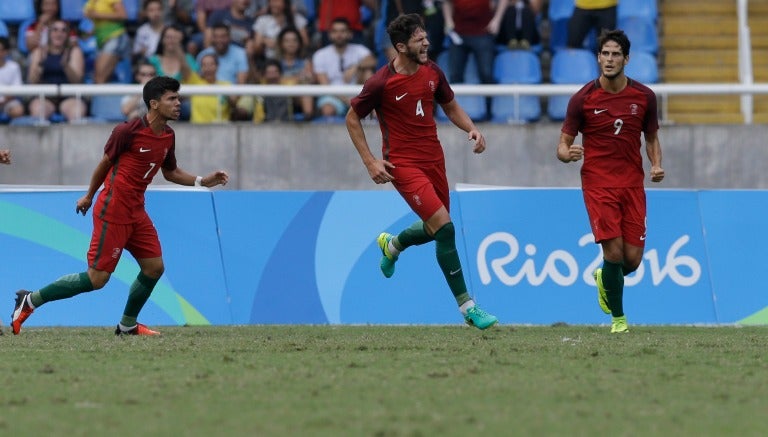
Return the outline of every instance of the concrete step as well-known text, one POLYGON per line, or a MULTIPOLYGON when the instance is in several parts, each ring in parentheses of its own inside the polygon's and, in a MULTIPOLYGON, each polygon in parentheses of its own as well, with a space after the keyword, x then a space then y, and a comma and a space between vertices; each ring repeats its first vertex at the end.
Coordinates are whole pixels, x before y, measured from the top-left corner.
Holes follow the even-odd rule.
POLYGON ((666 122, 676 124, 743 124, 743 118, 740 113, 726 114, 719 114, 679 113, 670 113, 666 122))
POLYGON ((667 103, 667 110, 671 113, 730 113, 740 113, 741 107, 739 96, 721 95, 716 96, 670 96, 667 103))
POLYGON ((663 69, 663 73, 664 81, 670 83, 684 83, 688 82, 695 83, 720 82, 738 82, 738 68, 735 66, 725 66, 717 67, 713 66, 702 68, 702 66, 689 64, 683 65, 672 65, 666 64, 663 69))
POLYGON ((691 16, 690 13, 686 15, 672 16, 666 16, 662 21, 662 33, 665 37, 687 35, 698 37, 714 35, 729 35, 736 36, 738 32, 738 25, 736 17, 712 17, 697 15, 691 16))

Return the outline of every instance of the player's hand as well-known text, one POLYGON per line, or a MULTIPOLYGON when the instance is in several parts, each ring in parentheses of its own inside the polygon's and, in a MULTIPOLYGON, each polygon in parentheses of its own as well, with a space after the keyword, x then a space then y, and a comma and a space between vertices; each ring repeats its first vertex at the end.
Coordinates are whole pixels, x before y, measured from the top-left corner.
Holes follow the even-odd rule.
POLYGON ((664 179, 665 173, 663 169, 659 166, 652 166, 651 169, 650 174, 652 183, 653 182, 660 182, 664 179))
POLYGON ((384 160, 375 160, 367 167, 370 176, 373 181, 378 184, 384 184, 392 181, 395 178, 389 173, 388 169, 394 169, 395 167, 391 162, 384 160))
POLYGON ((227 184, 229 177, 227 173, 222 170, 218 170, 204 177, 201 182, 201 185, 207 187, 213 187, 219 185, 223 186, 227 184))
POLYGON ((83 196, 77 201, 76 206, 76 213, 80 213, 85 216, 86 213, 90 208, 92 204, 92 200, 91 198, 87 196, 83 196))
POLYGON ((566 162, 573 162, 581 160, 583 157, 584 151, 583 146, 577 144, 573 144, 568 147, 566 151, 565 156, 563 156, 559 153, 558 157, 561 161, 566 162))
POLYGON ((469 133, 469 140, 474 142, 473 152, 477 154, 482 153, 486 148, 486 142, 484 137, 479 131, 475 130, 471 130, 469 133))

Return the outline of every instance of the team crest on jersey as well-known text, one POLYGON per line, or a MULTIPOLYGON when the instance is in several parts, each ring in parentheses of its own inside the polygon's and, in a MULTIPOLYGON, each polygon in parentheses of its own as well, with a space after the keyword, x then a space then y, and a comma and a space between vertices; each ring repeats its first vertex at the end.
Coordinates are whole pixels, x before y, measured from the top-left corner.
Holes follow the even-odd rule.
POLYGON ((436 89, 435 82, 432 80, 430 80, 429 83, 429 87, 431 92, 434 92, 436 89))
POLYGON ((636 104, 631 104, 630 107, 630 111, 632 115, 637 115, 638 113, 638 105, 636 104))

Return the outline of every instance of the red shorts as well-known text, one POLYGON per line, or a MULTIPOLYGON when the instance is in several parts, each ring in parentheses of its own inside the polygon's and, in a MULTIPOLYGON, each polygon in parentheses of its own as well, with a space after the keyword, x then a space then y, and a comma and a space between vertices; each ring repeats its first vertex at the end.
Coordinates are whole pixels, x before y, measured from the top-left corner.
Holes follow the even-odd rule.
POLYGON ((626 243, 639 247, 645 247, 646 229, 646 200, 644 188, 640 187, 631 187, 629 188, 591 188, 583 190, 583 195, 592 231, 596 243, 621 236, 626 243))
POLYGON ((116 224, 105 222, 94 215, 93 220, 94 226, 88 255, 88 264, 90 268, 113 273, 124 249, 128 250, 136 259, 155 258, 163 256, 157 232, 149 216, 145 213, 143 219, 130 224, 116 224))
POLYGON ((444 161, 426 164, 416 167, 406 167, 398 166, 394 169, 390 169, 390 173, 394 176, 393 185, 413 210, 423 221, 427 220, 443 206, 448 210, 450 209, 449 191, 444 161))

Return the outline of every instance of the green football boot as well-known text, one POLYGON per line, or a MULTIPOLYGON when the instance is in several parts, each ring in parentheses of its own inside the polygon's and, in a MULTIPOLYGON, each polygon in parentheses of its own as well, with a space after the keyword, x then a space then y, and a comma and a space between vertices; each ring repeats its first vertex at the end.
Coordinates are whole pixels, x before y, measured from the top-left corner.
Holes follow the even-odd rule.
POLYGON ((498 321, 497 317, 486 312, 480 308, 476 304, 475 306, 468 308, 465 317, 465 321, 468 325, 473 326, 481 330, 484 330, 496 324, 498 321))
POLYGON ((612 322, 611 333, 629 333, 629 330, 626 318, 626 315, 618 317, 612 317, 612 322))
POLYGON ((611 313, 611 311, 608 303, 607 294, 602 281, 602 268, 598 268, 593 272, 593 276, 595 280, 597 286, 598 292, 598 302, 601 309, 604 313, 609 314, 611 313))
POLYGON ((380 263, 380 267, 383 274, 387 279, 393 276, 395 269, 395 263, 399 257, 391 255, 388 245, 393 236, 394 235, 384 232, 378 236, 377 241, 379 247, 382 253, 382 257, 380 263))

